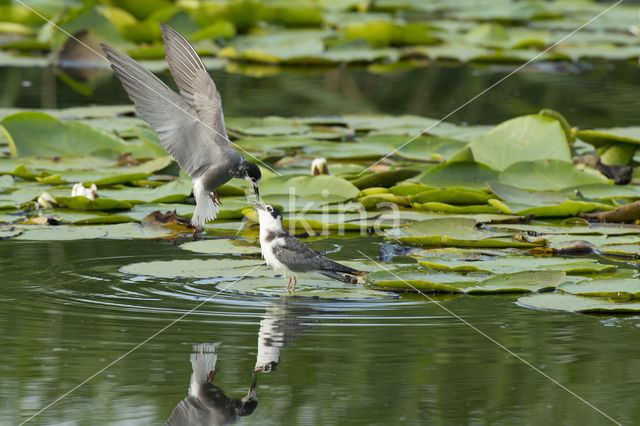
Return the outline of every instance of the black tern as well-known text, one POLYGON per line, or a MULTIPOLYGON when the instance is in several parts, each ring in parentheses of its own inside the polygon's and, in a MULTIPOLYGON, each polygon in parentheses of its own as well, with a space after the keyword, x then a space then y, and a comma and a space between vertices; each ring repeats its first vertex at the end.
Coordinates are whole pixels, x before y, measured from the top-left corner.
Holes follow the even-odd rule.
POLYGON ((267 264, 277 272, 288 278, 287 289, 288 291, 293 279, 293 286, 291 291, 295 291, 298 275, 311 273, 320 274, 326 277, 349 283, 357 283, 359 277, 364 275, 368 272, 359 271, 331 260, 315 252, 304 243, 288 232, 282 225, 283 219, 282 214, 278 208, 270 205, 251 202, 252 206, 257 210, 259 216, 261 252, 267 264))
POLYGON ((195 50, 183 36, 166 24, 161 24, 165 46, 166 58, 171 73, 180 93, 174 91, 137 62, 125 54, 107 45, 101 45, 116 75, 139 113, 157 134, 162 145, 174 158, 182 169, 186 171, 193 180, 196 205, 191 224, 200 228, 208 221, 217 218, 220 202, 215 190, 233 178, 243 178, 251 184, 259 201, 258 185, 262 174, 258 166, 248 161, 232 147, 226 132, 220 94, 195 50))

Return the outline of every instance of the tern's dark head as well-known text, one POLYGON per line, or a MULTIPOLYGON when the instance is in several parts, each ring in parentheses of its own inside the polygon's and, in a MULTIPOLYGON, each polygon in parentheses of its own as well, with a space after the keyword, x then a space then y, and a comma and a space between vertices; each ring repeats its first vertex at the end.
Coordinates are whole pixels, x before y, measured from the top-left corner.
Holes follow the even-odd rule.
POLYGON ((260 200, 258 186, 261 179, 261 172, 259 168, 256 164, 247 161, 245 163, 244 174, 243 178, 249 182, 252 186, 255 194, 258 201, 260 200))
POLYGON ((266 204, 262 204, 254 202, 250 203, 257 211, 259 215, 259 221, 262 229, 263 226, 266 230, 275 232, 281 229, 282 225, 283 217, 282 213, 277 207, 266 204))

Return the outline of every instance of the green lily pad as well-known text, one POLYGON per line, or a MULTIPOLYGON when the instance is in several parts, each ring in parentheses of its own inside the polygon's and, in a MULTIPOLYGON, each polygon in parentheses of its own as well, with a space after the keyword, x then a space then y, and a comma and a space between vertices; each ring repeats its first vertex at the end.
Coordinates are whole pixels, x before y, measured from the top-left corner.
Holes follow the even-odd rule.
POLYGON ((613 206, 601 203, 582 201, 566 201, 566 202, 553 206, 548 206, 532 207, 517 211, 517 214, 522 216, 533 215, 537 217, 562 217, 575 216, 581 213, 586 213, 596 211, 605 211, 614 210, 613 206))
POLYGON ((632 314, 640 312, 640 303, 634 302, 617 302, 599 298, 592 298, 560 293, 546 293, 520 297, 517 301, 518 305, 530 308, 543 310, 599 314, 632 314))
POLYGON ((566 279, 566 273, 562 271, 522 271, 513 273, 497 275, 481 282, 478 286, 466 289, 467 293, 472 294, 501 293, 519 293, 538 292, 552 290, 566 279))
POLYGON ((584 130, 578 131, 576 135, 578 138, 596 147, 605 146, 614 143, 626 143, 640 145, 640 126, 633 126, 631 127, 584 130))
POLYGON ((478 256, 472 256, 468 255, 462 256, 449 257, 433 256, 418 259, 419 264, 431 269, 458 272, 481 272, 497 274, 510 274, 525 270, 531 271, 542 270, 562 271, 569 275, 576 275, 615 271, 615 265, 600 264, 594 259, 560 259, 553 257, 541 257, 514 255, 494 257, 478 256))
POLYGON ((83 123, 70 121, 62 122, 49 115, 39 112, 21 112, 3 118, 0 123, 7 131, 11 138, 9 142, 12 155, 17 156, 47 156, 51 157, 69 155, 74 156, 89 155, 113 158, 127 151, 125 142, 115 135, 102 129, 89 126, 83 123))
POLYGON ((208 239, 206 240, 195 241, 184 243, 179 248, 199 253, 216 254, 260 254, 260 247, 248 244, 244 241, 227 239, 208 239))
POLYGON ((278 117, 252 118, 242 118, 228 117, 225 121, 227 127, 230 131, 239 133, 244 135, 255 136, 267 136, 298 135, 306 133, 310 131, 309 127, 295 120, 278 117))
MULTIPOLYGON (((376 291, 358 285, 342 283, 338 281, 327 279, 300 278, 295 289, 294 297, 299 298, 350 300, 392 298, 397 297, 387 292, 376 291)), ((218 286, 223 288, 228 292, 266 296, 285 296, 289 295, 286 289, 287 280, 279 277, 263 278, 258 279, 246 278, 226 288, 224 283, 218 286)))
POLYGON ((464 286, 471 286, 477 284, 477 278, 468 277, 462 274, 435 272, 431 272, 421 268, 404 268, 392 272, 388 271, 379 271, 371 273, 366 277, 367 281, 375 288, 388 290, 417 291, 416 290, 431 292, 464 293, 464 286))
POLYGON ((417 204, 419 203, 414 204, 415 207, 422 210, 445 213, 468 214, 474 214, 485 213, 489 214, 493 213, 496 214, 501 212, 501 210, 491 205, 471 205, 457 206, 449 204, 437 202, 426 202, 428 203, 417 204))
POLYGON ((413 203, 418 203, 437 202, 458 205, 465 205, 482 204, 487 202, 491 195, 486 192, 477 190, 473 190, 465 188, 450 187, 445 189, 435 189, 426 191, 415 195, 409 196, 409 200, 413 203))
POLYGON ((132 206, 132 204, 126 201, 117 200, 105 198, 99 198, 95 200, 91 200, 84 196, 64 197, 60 196, 56 198, 56 202, 61 206, 72 209, 83 210, 98 210, 102 211, 119 210, 129 210, 132 206))
POLYGON ((457 152, 468 145, 467 142, 455 139, 432 136, 422 136, 408 143, 405 141, 394 145, 393 148, 397 148, 393 155, 413 160, 428 161, 440 161, 447 160, 457 152))
POLYGON ((454 162, 450 163, 445 163, 434 167, 418 176, 413 179, 423 184, 438 188, 459 187, 476 190, 486 189, 486 183, 497 180, 498 176, 497 172, 479 163, 467 162, 454 162))
POLYGON ((156 261, 135 263, 124 266, 119 270, 126 273, 164 278, 175 278, 179 277, 188 278, 240 278, 249 274, 253 277, 263 276, 264 273, 271 274, 264 268, 260 266, 264 263, 253 259, 235 259, 213 258, 204 260, 200 259, 161 261, 156 261))
POLYGON ((508 167, 500 174, 499 179, 501 183, 517 187, 531 189, 540 191, 559 190, 580 185, 593 184, 605 184, 609 182, 607 178, 599 172, 594 169, 579 166, 566 161, 556 160, 537 160, 535 161, 523 161, 512 164, 508 167))
POLYGON ((566 195, 555 192, 549 192, 528 190, 505 184, 498 182, 490 182, 488 185, 492 192, 503 200, 509 203, 513 203, 530 206, 536 206, 555 205, 563 203, 567 197, 566 195))
POLYGON ((360 189, 363 189, 373 187, 390 187, 397 183, 413 177, 419 174, 419 171, 410 169, 400 169, 367 174, 350 181, 353 185, 360 189))
POLYGON ((289 176, 285 175, 263 180, 259 188, 262 195, 287 194, 294 194, 300 197, 311 197, 316 196, 331 197, 335 202, 339 199, 345 200, 354 198, 360 193, 359 189, 349 182, 344 179, 329 175, 309 176, 289 176))
POLYGON ((100 197, 110 198, 116 200, 127 201, 131 203, 167 203, 180 202, 186 199, 192 193, 192 183, 186 179, 178 179, 178 180, 170 182, 159 187, 152 188, 134 187, 128 187, 120 189, 101 189, 99 192, 100 197))
POLYGON ((150 226, 145 226, 135 223, 119 223, 121 224, 105 225, 77 226, 69 225, 50 226, 40 225, 18 225, 24 232, 16 238, 23 240, 51 240, 49 241, 105 238, 112 239, 131 239, 136 238, 145 239, 164 238, 173 236, 172 231, 166 228, 150 226))
POLYGON ((568 142, 561 126, 558 121, 552 118, 538 115, 529 115, 509 120, 496 126, 484 135, 473 140, 470 146, 474 159, 496 170, 504 170, 512 164, 525 161, 546 160, 552 159, 567 162, 571 162, 571 155, 568 142))
POLYGON ((603 297, 615 299, 640 299, 640 280, 627 278, 614 278, 612 279, 601 279, 587 280, 576 283, 565 283, 559 286, 558 290, 571 294, 580 296, 599 297, 603 297))

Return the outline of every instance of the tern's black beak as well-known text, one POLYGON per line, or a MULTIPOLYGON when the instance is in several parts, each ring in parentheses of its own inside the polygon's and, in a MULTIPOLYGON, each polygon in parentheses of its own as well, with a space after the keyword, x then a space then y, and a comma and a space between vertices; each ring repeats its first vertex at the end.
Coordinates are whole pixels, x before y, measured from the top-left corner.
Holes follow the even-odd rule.
POLYGON ((264 206, 261 204, 257 202, 250 202, 250 204, 254 209, 259 210, 264 210, 264 206))
POLYGON ((257 184, 254 184, 253 187, 257 202, 258 201, 260 200, 259 189, 257 184))

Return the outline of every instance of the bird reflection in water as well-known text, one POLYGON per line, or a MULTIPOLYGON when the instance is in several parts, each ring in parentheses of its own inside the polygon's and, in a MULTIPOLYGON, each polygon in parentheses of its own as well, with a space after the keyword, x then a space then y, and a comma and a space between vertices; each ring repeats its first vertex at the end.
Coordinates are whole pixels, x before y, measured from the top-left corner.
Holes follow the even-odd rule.
POLYGON ((185 425, 225 425, 237 422, 241 417, 251 415, 258 405, 256 390, 258 373, 268 373, 275 371, 280 362, 280 347, 289 346, 295 337, 299 336, 309 323, 308 314, 316 311, 308 306, 289 304, 285 300, 277 302, 270 303, 262 317, 258 334, 258 350, 255 368, 252 373, 252 381, 248 393, 241 398, 229 398, 220 387, 214 384, 216 373, 215 367, 217 359, 216 348, 221 343, 194 345, 190 359, 193 371, 191 377, 188 396, 176 406, 165 424, 170 426, 185 425))
POLYGON ((175 407, 165 425, 175 426, 182 425, 225 425, 237 422, 240 417, 251 415, 259 403, 256 394, 257 375, 253 373, 252 381, 247 395, 241 398, 229 398, 222 389, 213 383, 216 375, 215 365, 217 360, 216 348, 220 343, 194 345, 194 350, 190 358, 193 371, 191 377, 188 396, 175 407))

